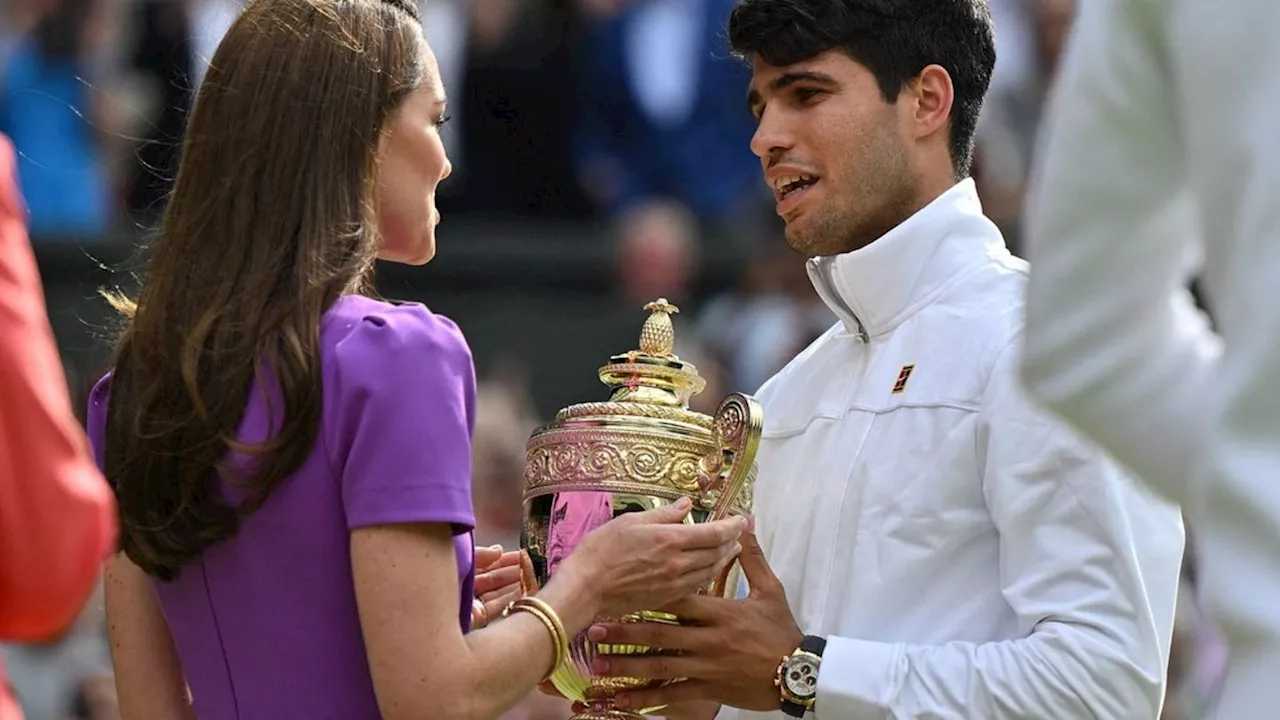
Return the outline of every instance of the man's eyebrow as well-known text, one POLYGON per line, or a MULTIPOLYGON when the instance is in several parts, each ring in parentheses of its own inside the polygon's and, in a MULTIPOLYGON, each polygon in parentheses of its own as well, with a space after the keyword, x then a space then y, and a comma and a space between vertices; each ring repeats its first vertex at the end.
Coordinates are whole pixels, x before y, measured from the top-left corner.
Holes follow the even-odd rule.
MULTIPOLYGON (((808 82, 828 86, 838 85, 838 81, 832 76, 818 71, 808 70, 798 70, 783 73, 769 83, 770 88, 774 93, 801 82, 808 82)), ((762 102, 762 97, 758 90, 753 88, 748 92, 747 99, 748 111, 754 116, 758 107, 762 102)))

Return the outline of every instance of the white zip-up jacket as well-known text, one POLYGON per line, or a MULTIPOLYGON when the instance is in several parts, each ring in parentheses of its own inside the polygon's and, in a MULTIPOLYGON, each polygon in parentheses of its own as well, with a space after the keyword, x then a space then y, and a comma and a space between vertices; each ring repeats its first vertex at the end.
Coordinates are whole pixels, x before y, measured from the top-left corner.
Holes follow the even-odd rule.
MULTIPOLYGON (((875 243, 853 253, 810 261, 812 282, 841 321, 759 390, 766 416, 755 502, 759 538, 803 632, 828 637, 815 700, 817 720, 951 719, 1012 720, 1156 720, 1161 706, 1184 539, 1179 512, 1118 471, 1115 464, 1026 400, 1016 375, 1027 266, 1008 252, 997 228, 984 216, 972 182, 966 179, 875 243)), ((721 718, 786 717, 724 709, 721 718)))
POLYGON ((1090 0, 1082 3, 1061 73, 1028 217, 1028 245, 1035 268, 1029 292, 1025 379, 1036 394, 1162 493, 1185 504, 1199 558, 1201 593, 1231 648, 1226 685, 1215 715, 1226 720, 1269 720, 1280 716, 1280 140, 1276 133, 1280 102, 1279 1, 1090 0), (1203 258, 1204 287, 1220 336, 1199 316, 1185 291, 1186 257, 1203 258))

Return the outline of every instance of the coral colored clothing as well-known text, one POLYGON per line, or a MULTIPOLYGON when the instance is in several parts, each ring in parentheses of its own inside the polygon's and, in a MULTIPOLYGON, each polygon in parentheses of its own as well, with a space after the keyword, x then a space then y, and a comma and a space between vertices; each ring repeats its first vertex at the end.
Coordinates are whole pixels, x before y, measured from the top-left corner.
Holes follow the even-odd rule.
MULTIPOLYGON (((15 180, 15 151, 7 139, 0 139, 0 639, 22 641, 44 640, 70 626, 89 597, 104 558, 115 544, 115 508, 110 490, 95 467, 83 432, 72 411, 66 381, 47 316, 40 279, 25 227, 23 206, 15 180)), ((0 681, 0 720, 11 720, 22 717, 4 683, 0 681)))

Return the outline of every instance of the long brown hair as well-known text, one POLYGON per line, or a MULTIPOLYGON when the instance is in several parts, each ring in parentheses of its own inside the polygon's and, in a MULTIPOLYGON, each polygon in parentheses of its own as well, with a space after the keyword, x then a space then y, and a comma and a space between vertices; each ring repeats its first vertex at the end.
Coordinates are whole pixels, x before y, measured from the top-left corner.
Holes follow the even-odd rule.
POLYGON ((384 124, 423 77, 422 34, 413 4, 407 0, 258 0, 249 3, 222 40, 199 90, 183 144, 180 166, 137 303, 115 296, 113 302, 129 319, 117 346, 108 409, 105 470, 118 498, 123 552, 148 574, 168 581, 210 546, 235 535, 242 518, 258 509, 274 489, 306 460, 318 435, 322 397, 319 340, 321 315, 341 294, 368 291, 378 244, 374 190, 377 146, 384 124), (279 392, 271 421, 274 434, 264 443, 248 447, 236 439, 255 380, 269 380, 279 392), (233 477, 225 463, 230 451, 246 453, 254 462, 233 477), (223 480, 245 489, 247 500, 233 504, 223 496, 223 480))

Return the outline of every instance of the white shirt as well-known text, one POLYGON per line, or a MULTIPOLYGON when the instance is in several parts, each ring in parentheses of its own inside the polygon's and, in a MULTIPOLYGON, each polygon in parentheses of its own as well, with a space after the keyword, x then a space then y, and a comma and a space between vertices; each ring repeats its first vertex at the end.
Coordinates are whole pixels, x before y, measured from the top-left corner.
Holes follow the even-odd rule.
POLYGON ((1280 115, 1280 44, 1276 43, 1280 6, 1275 0, 1240 0, 1226 4, 1199 0, 1089 0, 1082 3, 1060 76, 1028 219, 1029 251, 1034 269, 1029 295, 1026 381, 1035 393, 1164 494, 1185 503, 1201 557, 1203 594, 1232 647, 1231 667, 1219 716, 1230 720, 1274 717, 1280 704, 1280 393, 1280 115), (1203 257, 1204 287, 1222 337, 1215 336, 1182 290, 1188 257, 1203 257))
MULTIPOLYGON (((758 393, 766 414, 754 508, 762 547, 784 586, 794 615, 804 633, 828 637, 815 701, 817 720, 947 719, 1154 720, 1161 704, 1183 545, 1180 513, 1134 484, 1097 452, 1026 402, 1016 377, 1026 266, 1008 252, 996 227, 984 216, 972 182, 966 179, 875 243, 853 253, 811 261, 813 283, 841 321, 787 366, 758 393)), ((781 713, 757 714, 725 709, 719 718, 785 718, 781 713)))

